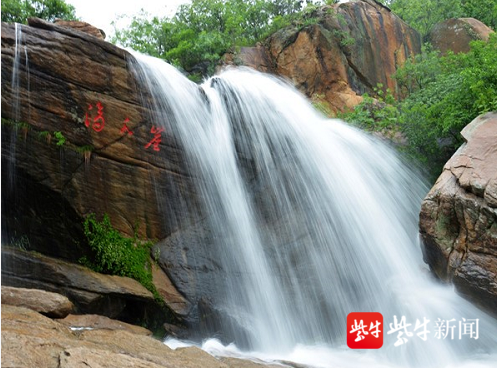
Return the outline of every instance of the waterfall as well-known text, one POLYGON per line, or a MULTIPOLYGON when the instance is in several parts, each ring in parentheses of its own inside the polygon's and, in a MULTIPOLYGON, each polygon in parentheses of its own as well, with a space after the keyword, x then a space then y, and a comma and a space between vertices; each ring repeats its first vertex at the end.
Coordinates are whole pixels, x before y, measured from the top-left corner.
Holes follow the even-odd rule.
MULTIPOLYGON (((11 126, 7 133, 2 126, 2 132, 7 138, 4 142, 8 141, 8 149, 2 149, 2 163, 7 167, 2 173, 5 184, 1 186, 3 190, 2 197, 13 199, 17 199, 19 195, 15 181, 16 159, 17 141, 21 138, 26 139, 28 126, 23 122, 23 118, 27 120, 31 113, 30 106, 24 110, 21 105, 21 87, 25 87, 28 100, 30 96, 30 86, 29 63, 27 47, 23 43, 22 24, 15 23, 15 38, 14 59, 12 71, 10 87, 12 95, 12 105, 10 106, 12 114, 11 126)), ((11 232, 7 225, 2 232, 2 242, 6 239, 13 239, 24 247, 29 241, 26 235, 21 236, 13 232, 11 232)), ((5 204, 2 204, 2 212, 4 209, 5 204)), ((2 118, 2 125, 4 123, 2 118)))
POLYGON ((416 172, 411 169, 384 143, 337 120, 325 119, 292 87, 282 80, 245 69, 229 69, 197 86, 171 66, 159 60, 137 55, 131 66, 143 88, 151 97, 152 120, 164 123, 164 128, 178 143, 185 152, 190 176, 194 178, 209 231, 215 241, 209 247, 228 277, 211 280, 218 291, 215 305, 226 317, 223 327, 232 334, 234 343, 262 354, 289 356, 303 346, 318 348, 331 349, 325 367, 397 366, 442 367, 495 354, 497 345, 497 328, 495 320, 456 295, 449 287, 435 284, 423 262, 418 241, 418 217, 420 204, 427 188, 416 172), (480 339, 443 340, 435 338, 433 329, 427 342, 414 336, 404 346, 394 346, 396 335, 386 335, 394 316, 404 316, 414 326, 416 319, 479 319, 480 339), (351 312, 380 312, 384 315, 385 342, 381 350, 353 351, 346 348, 346 315, 351 312))
MULTIPOLYGON (((21 60, 23 43, 22 45, 22 25, 15 22, 15 38, 14 61, 11 79, 11 87, 13 98, 12 110, 15 124, 21 121, 20 91, 20 69, 22 65, 21 60)), ((9 185, 7 187, 10 191, 14 191, 14 178, 13 174, 15 166, 15 152, 16 146, 15 141, 17 140, 18 130, 17 124, 12 131, 10 138, 11 147, 13 151, 9 158, 8 173, 8 181, 9 185)), ((24 51, 26 66, 28 65, 27 50, 25 47, 24 51)))

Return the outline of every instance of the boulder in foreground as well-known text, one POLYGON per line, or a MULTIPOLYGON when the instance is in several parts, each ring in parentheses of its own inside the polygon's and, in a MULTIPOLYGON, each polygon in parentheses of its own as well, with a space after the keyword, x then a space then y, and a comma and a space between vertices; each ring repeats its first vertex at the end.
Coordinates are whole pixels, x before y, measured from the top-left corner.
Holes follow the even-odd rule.
POLYGON ((15 288, 16 287, 1 286, 2 294, 1 298, 2 304, 6 304, 20 307, 24 307, 38 312, 49 317, 58 318, 64 318, 73 311, 74 306, 68 298, 62 295, 55 293, 37 289, 15 288))
POLYGON ((496 316, 497 314, 497 111, 478 117, 466 127, 461 133, 466 141, 447 163, 441 175, 434 186, 423 201, 420 216, 420 229, 423 242, 424 258, 434 273, 443 281, 453 282, 458 292, 496 316))

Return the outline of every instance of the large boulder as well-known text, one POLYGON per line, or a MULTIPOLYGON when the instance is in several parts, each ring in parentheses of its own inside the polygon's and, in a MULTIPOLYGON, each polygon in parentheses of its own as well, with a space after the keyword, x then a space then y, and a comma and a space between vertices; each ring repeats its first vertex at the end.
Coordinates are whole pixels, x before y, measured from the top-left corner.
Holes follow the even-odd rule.
POLYGON ((145 322, 149 319, 157 318, 157 321, 147 321, 151 323, 161 323, 166 316, 159 316, 153 294, 135 280, 125 277, 106 275, 94 272, 82 266, 30 252, 2 247, 2 285, 15 287, 40 289, 65 295, 75 306, 78 313, 94 313, 136 323, 145 322))
POLYGON ((1 286, 1 303, 11 305, 28 308, 50 317, 63 318, 73 311, 74 306, 68 298, 60 294, 37 289, 15 288, 16 287, 1 286))
MULTIPOLYGON (((155 124, 147 107, 148 91, 137 88, 138 76, 133 70, 133 56, 126 51, 84 32, 31 18, 28 26, 2 24, 2 179, 2 244, 73 262, 62 267, 68 275, 81 274, 81 268, 73 264, 90 252, 81 224, 87 214, 96 213, 98 218, 107 213, 114 228, 126 235, 157 240, 164 240, 186 232, 202 218, 202 211, 196 207, 196 195, 192 179, 186 172, 183 152, 169 131, 162 132, 157 146, 149 146, 155 124), (194 214, 195 220, 188 217, 188 213, 194 214)), ((102 284, 102 280, 86 274, 80 284, 68 284, 62 274, 50 279, 59 264, 53 260, 40 262, 41 257, 27 257, 24 252, 5 251, 2 284, 23 287, 31 287, 60 292, 73 300, 78 310, 127 320, 133 316, 132 309, 138 308, 136 315, 152 317, 153 313, 145 312, 153 299, 149 293, 131 301, 113 287, 95 291, 93 286, 102 284), (83 286, 86 281, 93 287, 83 286)), ((154 254, 160 255, 162 269, 153 267, 153 281, 172 314, 170 321, 194 321, 198 316, 195 306, 201 296, 187 291, 176 270, 186 270, 190 276, 203 265, 195 260, 195 252, 204 246, 198 242, 187 244, 194 264, 188 264, 181 255, 185 250, 172 240, 154 254), (162 262, 165 255, 175 256, 162 262)), ((191 283, 189 289, 206 285, 201 295, 209 294, 208 274, 202 285, 191 283)))
POLYGON ((434 273, 442 280, 453 283, 461 294, 495 314, 497 310, 497 113, 493 112, 479 117, 463 129, 462 134, 466 142, 445 165, 443 172, 434 186, 423 201, 420 216, 420 225, 423 247, 424 258, 434 273))
POLYGON ((445 55, 450 51, 454 53, 466 52, 470 51, 470 41, 481 40, 488 41, 490 34, 494 32, 493 30, 477 19, 471 18, 452 18, 440 23, 436 24, 428 36, 428 38, 433 47, 445 55))
POLYGON ((421 51, 421 36, 384 6, 373 0, 363 0, 322 7, 310 16, 316 19, 316 24, 305 26, 291 26, 278 31, 267 39, 264 47, 242 48, 238 54, 225 56, 228 64, 245 65, 264 72, 268 71, 287 78, 303 93, 320 101, 328 103, 332 110, 336 112, 351 108, 362 101, 361 95, 365 93, 374 94, 374 90, 380 83, 384 89, 389 88, 395 97, 399 93, 396 82, 392 76, 407 59, 421 51))
POLYGON ((54 23, 61 26, 77 30, 86 33, 103 40, 106 36, 104 31, 95 27, 88 23, 81 21, 68 20, 56 19, 54 23))

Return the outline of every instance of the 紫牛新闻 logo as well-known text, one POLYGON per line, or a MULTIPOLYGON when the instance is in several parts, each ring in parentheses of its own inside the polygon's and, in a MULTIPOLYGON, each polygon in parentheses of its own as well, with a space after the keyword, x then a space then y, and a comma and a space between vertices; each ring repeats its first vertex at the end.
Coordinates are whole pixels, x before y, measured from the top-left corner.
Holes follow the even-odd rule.
POLYGON ((350 349, 380 349, 383 345, 383 317, 381 313, 375 312, 354 312, 347 315, 347 344, 350 349))

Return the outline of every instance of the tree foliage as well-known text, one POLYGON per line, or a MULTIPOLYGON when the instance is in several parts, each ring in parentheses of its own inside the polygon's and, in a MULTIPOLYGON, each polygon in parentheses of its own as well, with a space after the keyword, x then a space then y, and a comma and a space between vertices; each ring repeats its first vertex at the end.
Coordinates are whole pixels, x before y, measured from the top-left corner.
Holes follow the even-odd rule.
POLYGON ((479 20, 491 28, 496 29, 497 23, 497 2, 494 0, 399 0, 382 0, 380 2, 387 6, 407 23, 414 28, 419 31, 422 36, 426 37, 435 24, 451 18, 471 17, 479 20))
POLYGON ((460 145, 462 141, 460 134, 462 128, 479 115, 486 112, 497 110, 497 47, 497 34, 492 34, 488 43, 483 41, 474 41, 471 45, 471 51, 466 54, 462 53, 438 58, 438 65, 433 60, 433 56, 418 64, 414 69, 427 69, 429 74, 423 86, 414 90, 400 105, 402 115, 401 126, 411 145, 411 151, 417 153, 420 158, 426 162, 436 164, 438 170, 460 145))
MULTIPOLYGON (((395 75, 404 95, 401 101, 388 100, 389 104, 378 114, 378 102, 368 97, 350 113, 344 114, 343 118, 366 129, 375 131, 387 129, 401 131, 409 143, 405 148, 409 154, 420 160, 427 166, 434 178, 440 173, 444 164, 463 142, 460 132, 466 125, 479 115, 497 109, 497 40, 497 34, 492 34, 488 42, 480 41, 472 41, 470 52, 443 56, 425 46, 423 53, 408 61, 395 75)), ((383 96, 379 95, 378 100, 382 103, 383 96)))
POLYGON ((27 23, 27 19, 30 17, 36 17, 44 19, 48 21, 53 21, 57 18, 68 20, 76 20, 75 9, 72 5, 68 4, 63 0, 2 0, 1 5, 1 20, 4 22, 8 22, 27 23))
POLYGON ((263 39, 276 30, 290 24, 298 17, 310 17, 309 12, 302 12, 302 9, 312 9, 313 5, 312 1, 290 0, 194 0, 190 3, 181 5, 173 17, 169 18, 148 17, 144 12, 133 18, 130 26, 126 29, 116 29, 115 36, 113 41, 126 47, 130 47, 138 51, 162 58, 190 72, 195 70, 200 66, 204 68, 203 73, 211 74, 216 63, 229 48, 253 45, 263 39))

